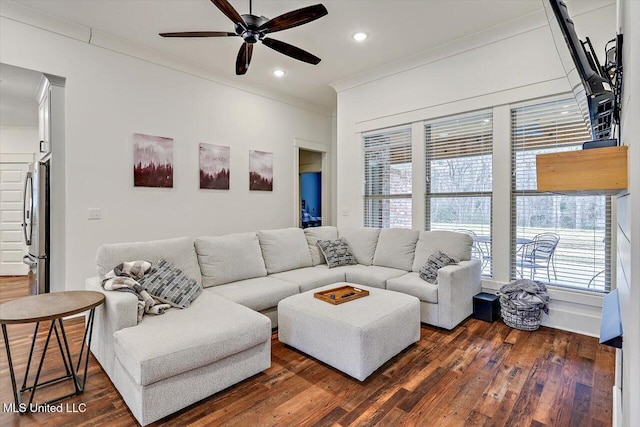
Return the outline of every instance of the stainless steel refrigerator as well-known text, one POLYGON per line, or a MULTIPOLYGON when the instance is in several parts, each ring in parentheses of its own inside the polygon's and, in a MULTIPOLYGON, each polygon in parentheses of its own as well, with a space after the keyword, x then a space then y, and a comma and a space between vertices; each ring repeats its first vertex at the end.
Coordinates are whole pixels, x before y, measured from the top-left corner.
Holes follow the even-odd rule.
POLYGON ((32 294, 50 293, 50 180, 50 154, 36 163, 27 174, 24 185, 23 210, 23 228, 25 243, 29 247, 28 254, 23 257, 23 262, 29 266, 29 283, 32 294))

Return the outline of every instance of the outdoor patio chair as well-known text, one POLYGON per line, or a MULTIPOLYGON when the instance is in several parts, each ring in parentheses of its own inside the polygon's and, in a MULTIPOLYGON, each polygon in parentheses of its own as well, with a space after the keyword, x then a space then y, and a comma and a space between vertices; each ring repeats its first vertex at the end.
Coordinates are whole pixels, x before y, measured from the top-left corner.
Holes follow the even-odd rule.
POLYGON ((533 238, 531 243, 524 244, 518 249, 517 264, 521 279, 523 276, 523 270, 526 268, 530 270, 530 279, 534 279, 535 275, 538 269, 546 269, 549 282, 551 282, 550 273, 553 269, 554 277, 557 281, 557 275, 555 265, 555 251, 561 236, 557 234, 548 232, 549 233, 540 233, 533 238))
POLYGON ((482 271, 491 259, 491 256, 486 245, 484 250, 482 247, 482 244, 478 241, 477 234, 473 230, 465 229, 458 229, 454 231, 456 232, 466 234, 472 237, 473 241, 472 247, 471 258, 481 260, 482 264, 481 265, 482 271))
POLYGON ((605 271, 604 269, 600 271, 593 276, 588 283, 587 289, 591 288, 592 284, 595 290, 596 288, 596 279, 600 276, 605 273, 606 269, 605 271))

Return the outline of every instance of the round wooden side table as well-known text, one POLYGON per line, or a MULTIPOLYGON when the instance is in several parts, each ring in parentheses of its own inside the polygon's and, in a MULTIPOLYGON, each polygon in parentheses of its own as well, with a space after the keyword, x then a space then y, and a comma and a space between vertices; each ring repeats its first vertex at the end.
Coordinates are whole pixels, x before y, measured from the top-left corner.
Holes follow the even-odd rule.
POLYGON ((86 380, 94 317, 96 307, 102 304, 105 299, 103 293, 92 291, 65 291, 24 297, 4 303, 0 305, 0 319, 11 379, 15 404, 14 412, 26 413, 31 411, 34 395, 37 388, 54 384, 69 379, 73 380, 75 391, 70 394, 58 397, 38 405, 48 405, 63 399, 80 394, 84 391, 86 380), (36 323, 25 371, 23 385, 18 389, 12 360, 7 329, 7 324, 21 324, 36 323), (62 321, 63 317, 80 313, 88 310, 90 311, 77 363, 74 367, 66 335, 62 321), (38 383, 45 357, 52 334, 54 332, 63 360, 66 374, 62 376, 42 383, 38 383), (28 386, 27 383, 39 326, 41 321, 51 321, 44 347, 38 366, 33 384, 28 386), (31 391, 28 403, 22 403, 22 392, 31 391), (84 359, 84 372, 80 381, 80 372, 85 346, 87 347, 84 359))

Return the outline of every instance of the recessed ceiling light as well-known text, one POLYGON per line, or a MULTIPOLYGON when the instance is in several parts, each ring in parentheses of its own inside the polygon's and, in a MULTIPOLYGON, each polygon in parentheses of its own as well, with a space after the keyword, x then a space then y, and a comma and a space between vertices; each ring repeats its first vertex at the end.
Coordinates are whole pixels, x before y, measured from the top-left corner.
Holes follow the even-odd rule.
POLYGON ((284 76, 286 74, 284 70, 280 69, 277 69, 273 71, 273 75, 280 78, 284 76))
POLYGON ((364 32, 357 32, 353 34, 352 37, 355 41, 361 42, 367 39, 368 38, 368 34, 364 32))

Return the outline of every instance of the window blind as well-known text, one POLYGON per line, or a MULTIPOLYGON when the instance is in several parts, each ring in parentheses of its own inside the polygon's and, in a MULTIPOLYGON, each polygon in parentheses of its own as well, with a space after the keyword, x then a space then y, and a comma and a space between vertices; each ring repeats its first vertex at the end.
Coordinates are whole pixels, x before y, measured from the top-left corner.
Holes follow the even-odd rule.
POLYGON ((576 101, 569 98, 515 108, 511 112, 512 170, 512 228, 511 232, 512 278, 531 278, 560 286, 603 292, 609 291, 611 287, 610 259, 611 243, 611 212, 610 197, 569 195, 536 192, 536 155, 540 154, 581 149, 582 143, 591 139, 589 132, 576 101))
POLYGON ((397 128, 387 129, 363 134, 364 156, 364 225, 368 227, 387 228, 397 227, 406 228, 412 228, 412 159, 411 128, 407 126, 397 128))
POLYGON ((465 232, 474 238, 474 243, 472 256, 482 261, 483 275, 492 276, 491 250, 492 186, 492 159, 493 131, 492 112, 488 111, 425 122, 426 182, 426 223, 427 229, 465 232))

